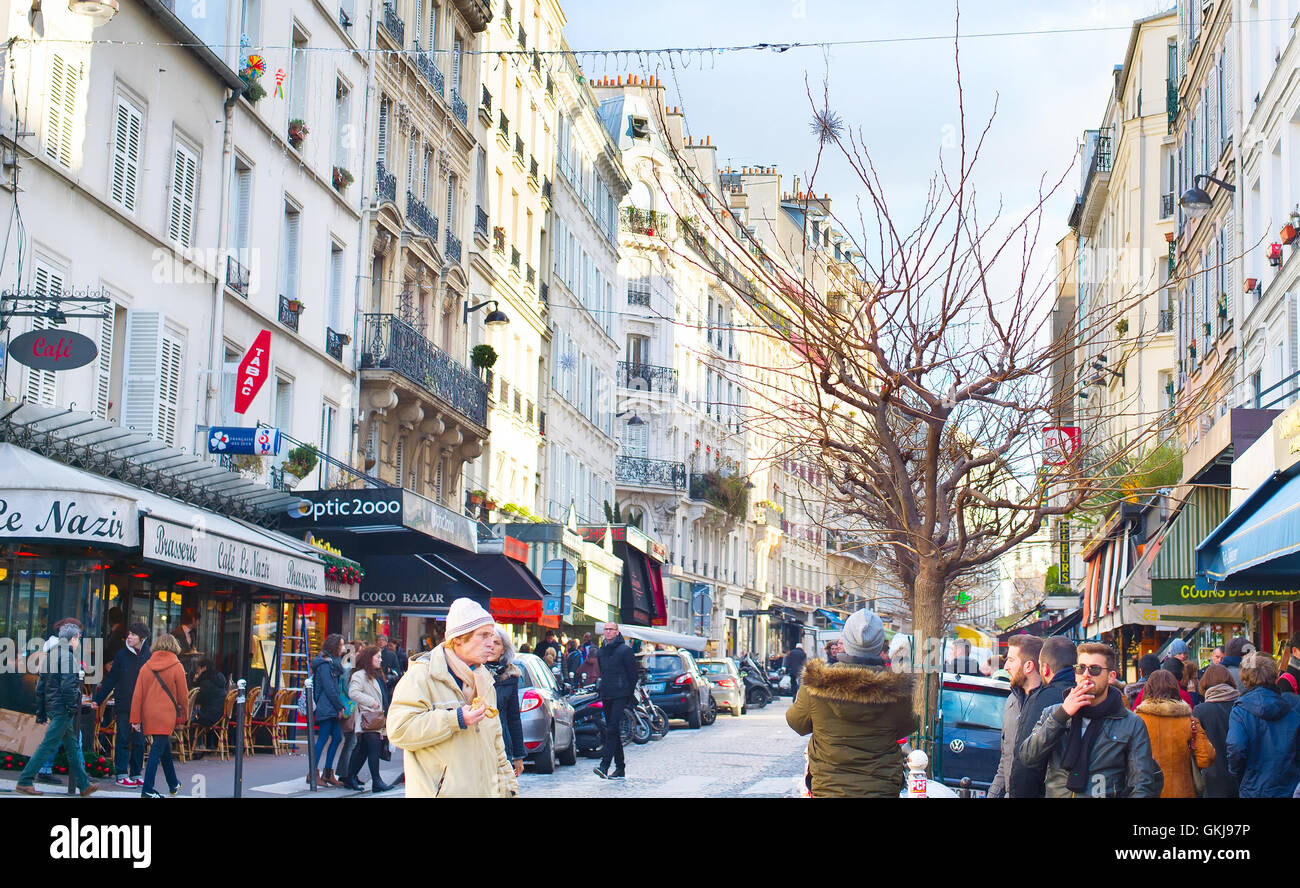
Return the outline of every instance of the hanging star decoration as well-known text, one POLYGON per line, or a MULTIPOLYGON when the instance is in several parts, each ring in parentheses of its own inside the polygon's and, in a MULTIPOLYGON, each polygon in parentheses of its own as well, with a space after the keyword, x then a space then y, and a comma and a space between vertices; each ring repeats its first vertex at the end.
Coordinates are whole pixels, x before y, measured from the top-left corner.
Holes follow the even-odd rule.
POLYGON ((824 107, 823 109, 815 113, 809 129, 818 136, 819 142, 824 145, 837 140, 842 136, 844 127, 842 117, 828 107, 824 107))
POLYGON ((570 353, 565 353, 560 357, 559 362, 561 368, 566 371, 571 371, 576 367, 577 362, 574 356, 570 353))
POLYGON ((965 592, 959 592, 956 599, 958 604, 961 605, 967 604, 972 600, 969 594, 965 592))
POLYGON ((283 99, 284 95, 282 86, 286 75, 283 68, 279 68, 275 74, 276 84, 276 93, 277 97, 283 99))

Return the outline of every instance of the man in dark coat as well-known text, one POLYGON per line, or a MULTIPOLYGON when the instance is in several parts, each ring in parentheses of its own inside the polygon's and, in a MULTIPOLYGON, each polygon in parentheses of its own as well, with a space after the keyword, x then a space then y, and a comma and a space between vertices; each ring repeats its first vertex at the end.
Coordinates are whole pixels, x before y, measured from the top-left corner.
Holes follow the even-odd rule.
POLYGON ((603 779, 620 779, 625 777, 625 762, 620 729, 624 711, 630 703, 638 681, 639 669, 636 657, 623 638, 616 623, 607 622, 603 630, 605 642, 597 651, 597 659, 600 671, 599 690, 605 723, 605 734, 602 761, 593 771, 603 779), (611 761, 615 771, 610 772, 611 761))
POLYGON ((1132 710, 1136 705, 1136 699, 1143 689, 1151 674, 1161 668, 1161 662, 1155 654, 1145 654, 1140 657, 1138 663, 1139 679, 1127 685, 1124 690, 1125 705, 1132 710))
POLYGON ((104 660, 111 667, 118 653, 126 643, 127 628, 125 624, 124 615, 120 607, 113 606, 108 612, 109 632, 105 639, 104 660))
POLYGON ((79 653, 82 625, 76 619, 66 618, 56 624, 57 637, 46 642, 42 675, 37 686, 37 723, 49 725, 41 742, 19 775, 15 791, 28 795, 43 795, 33 784, 36 774, 48 760, 52 760, 61 745, 68 760, 70 770, 82 797, 89 796, 100 788, 98 783, 92 782, 86 772, 77 727, 77 721, 82 701, 81 686, 83 671, 79 653))
POLYGON ((390 698, 397 681, 403 671, 403 661, 390 645, 388 635, 379 635, 376 640, 376 644, 379 649, 381 657, 381 671, 383 675, 385 686, 389 693, 390 698))
POLYGON ((783 664, 791 680, 791 698, 797 698, 800 680, 807 660, 807 655, 801 643, 796 645, 785 656, 783 664))
POLYGON ((134 691, 141 666, 149 660, 151 653, 148 639, 149 631, 145 623, 134 622, 124 637, 124 644, 114 657, 111 668, 93 696, 95 705, 101 705, 111 693, 114 697, 115 732, 114 737, 114 756, 117 786, 138 788, 142 786, 140 778, 143 766, 144 736, 130 727, 130 714, 134 691))
MULTIPOLYGON (((1028 693, 1022 706, 1015 741, 1016 750, 1027 739, 1048 707, 1061 704, 1075 683, 1073 669, 1076 659, 1076 646, 1067 638, 1054 636, 1044 640, 1039 656, 1042 681, 1038 687, 1028 693)), ((1011 798, 1043 798, 1045 793, 1046 764, 1031 766, 1017 759, 1012 764, 1007 783, 1007 796, 1011 798)))

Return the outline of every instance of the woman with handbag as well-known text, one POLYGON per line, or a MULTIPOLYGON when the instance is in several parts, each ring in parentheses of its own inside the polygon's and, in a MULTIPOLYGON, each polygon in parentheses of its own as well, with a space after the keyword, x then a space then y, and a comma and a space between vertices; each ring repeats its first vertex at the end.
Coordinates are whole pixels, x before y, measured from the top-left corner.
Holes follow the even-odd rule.
POLYGON ((163 798, 154 788, 154 782, 160 763, 171 795, 176 796, 180 789, 180 781, 176 774, 171 753, 170 738, 176 727, 187 720, 188 691, 184 669, 179 659, 180 645, 171 633, 162 633, 154 640, 150 659, 141 670, 131 702, 130 726, 148 736, 151 742, 141 793, 141 798, 163 798))
POLYGON ((1216 751, 1215 763, 1203 772, 1202 778, 1204 786, 1202 798, 1237 798, 1239 790, 1238 780, 1228 771, 1227 738, 1230 714, 1240 696, 1229 669, 1219 664, 1211 664, 1202 673, 1199 690, 1205 701, 1194 707, 1193 716, 1203 729, 1216 751))
POLYGON ((383 678, 381 650, 376 646, 367 646, 358 653, 349 684, 349 696, 356 706, 356 742, 342 785, 355 791, 363 791, 365 787, 356 780, 363 761, 368 763, 372 781, 372 792, 379 793, 389 791, 394 787, 382 781, 379 763, 386 725, 385 708, 385 690, 383 678))
POLYGON ((1207 734, 1192 715, 1192 708, 1181 699, 1179 680, 1169 670, 1158 670, 1150 676, 1143 690, 1143 700, 1135 711, 1145 724, 1153 757, 1163 773, 1162 798, 1193 798, 1198 796, 1197 775, 1192 768, 1207 769, 1215 762, 1216 752, 1207 734))
POLYGON ((314 719, 317 730, 315 750, 320 783, 341 788, 344 784, 336 778, 334 772, 334 758, 343 741, 341 721, 345 707, 342 697, 340 683, 343 673, 343 667, 341 662, 343 639, 340 634, 333 633, 325 637, 321 653, 311 661, 311 670, 314 686, 314 719), (322 752, 327 753, 322 760, 322 752))

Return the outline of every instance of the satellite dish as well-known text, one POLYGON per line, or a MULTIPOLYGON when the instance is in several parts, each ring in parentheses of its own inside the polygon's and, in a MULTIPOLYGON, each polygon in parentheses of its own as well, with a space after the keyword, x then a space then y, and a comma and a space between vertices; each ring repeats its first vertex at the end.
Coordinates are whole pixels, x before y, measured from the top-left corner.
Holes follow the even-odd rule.
POLYGON ((306 517, 312 513, 313 505, 311 501, 306 499, 301 499, 296 502, 292 503, 287 507, 286 511, 289 516, 293 518, 301 518, 306 517))

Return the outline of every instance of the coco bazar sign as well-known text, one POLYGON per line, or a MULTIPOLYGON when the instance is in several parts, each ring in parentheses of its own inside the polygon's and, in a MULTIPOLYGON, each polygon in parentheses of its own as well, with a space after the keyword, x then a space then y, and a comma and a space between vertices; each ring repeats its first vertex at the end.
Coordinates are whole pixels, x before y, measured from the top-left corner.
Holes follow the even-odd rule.
POLYGON ((327 592, 323 563, 319 561, 297 556, 208 532, 202 528, 146 517, 144 523, 143 556, 145 560, 172 565, 233 580, 240 580, 264 587, 309 594, 323 594, 327 592))

